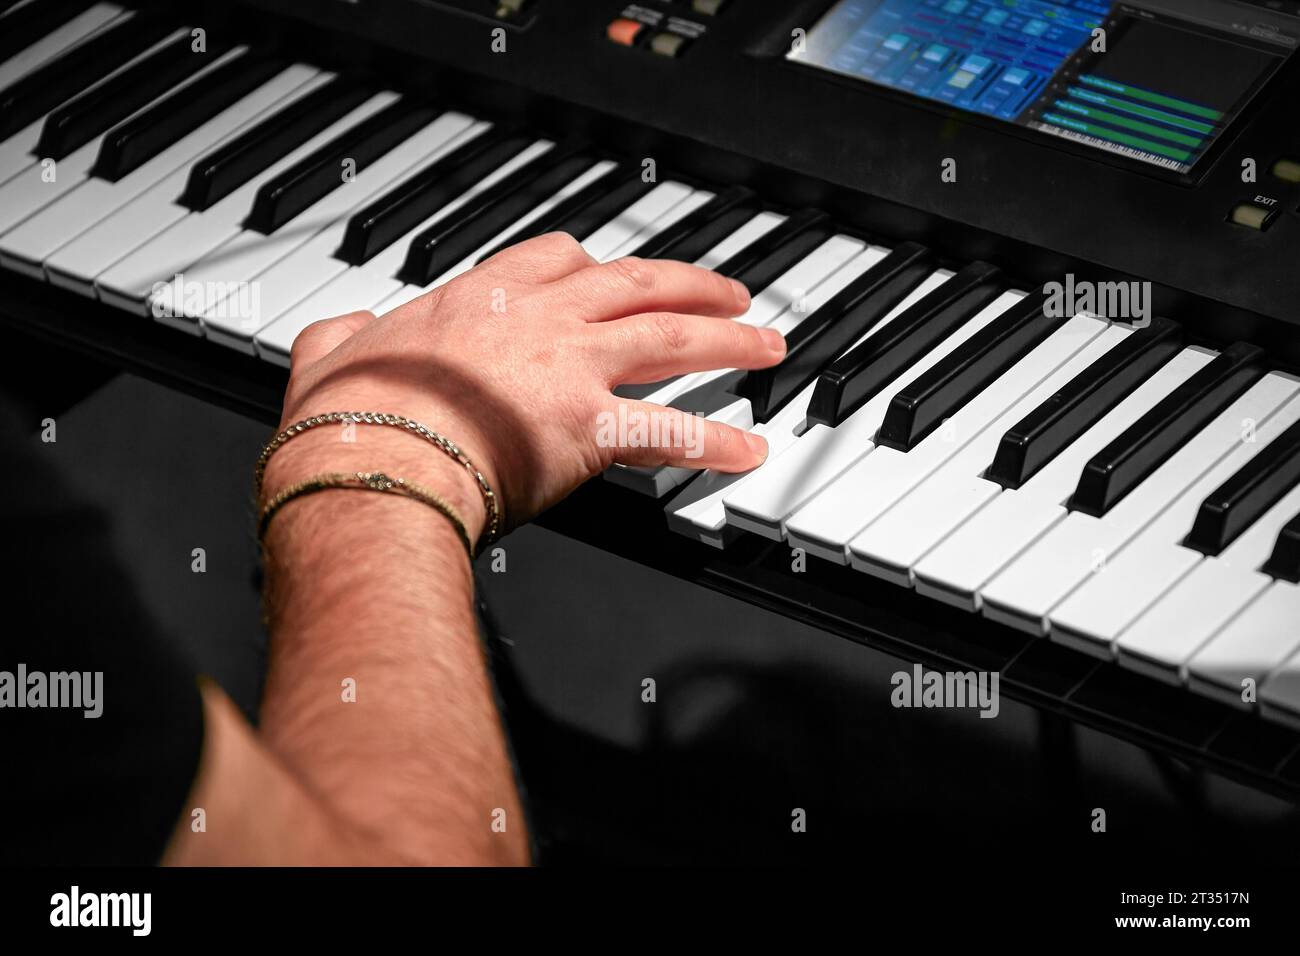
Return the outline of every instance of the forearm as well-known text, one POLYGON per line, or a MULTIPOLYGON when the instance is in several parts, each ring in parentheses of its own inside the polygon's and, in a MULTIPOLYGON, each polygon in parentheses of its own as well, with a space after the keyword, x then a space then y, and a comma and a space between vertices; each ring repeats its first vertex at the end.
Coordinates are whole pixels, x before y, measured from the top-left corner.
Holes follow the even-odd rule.
MULTIPOLYGON (((519 244, 382 317, 359 311, 313 324, 294 339, 285 421, 348 408, 400 413, 447 433, 482 470, 509 522, 522 523, 610 465, 707 467, 729 472, 748 470, 763 461, 765 443, 722 423, 690 418, 696 442, 614 444, 603 438, 599 423, 629 410, 611 389, 713 368, 768 368, 786 354, 780 335, 720 319, 741 315, 751 304, 744 285, 685 263, 626 259, 599 265, 570 235, 550 234, 519 244)), ((350 833, 414 860, 434 862, 524 862, 528 841, 472 613, 472 577, 452 524, 425 503, 370 491, 329 489, 289 502, 274 518, 265 539, 271 650, 262 721, 264 744, 326 817, 344 823, 338 845, 353 845, 350 833)), ((314 427, 296 435, 271 457, 264 476, 267 496, 323 472, 381 472, 438 491, 464 517, 469 540, 478 540, 487 514, 476 481, 463 467, 410 431, 359 422, 355 428, 314 427)), ((673 434, 686 434, 687 412, 631 402, 635 415, 674 418, 673 434)))
MULTIPOLYGON (((464 550, 449 521, 427 505, 397 496, 357 490, 329 490, 287 504, 272 523, 267 536, 267 606, 272 636, 260 731, 271 750, 338 815, 414 861, 437 863, 526 862, 526 832, 484 661, 472 604, 472 577, 464 550)), ((473 488, 456 473, 456 465, 411 436, 370 437, 362 448, 308 442, 305 435, 284 448, 266 487, 318 471, 379 467, 440 491, 468 518, 471 536, 478 534, 473 488)))

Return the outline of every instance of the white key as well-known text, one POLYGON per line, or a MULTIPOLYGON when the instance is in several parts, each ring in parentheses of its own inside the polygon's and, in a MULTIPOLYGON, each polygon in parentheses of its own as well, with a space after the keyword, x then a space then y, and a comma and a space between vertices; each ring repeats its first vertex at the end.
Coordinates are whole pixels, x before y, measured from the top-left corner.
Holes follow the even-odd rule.
POLYGON ((979 431, 999 414, 1062 365, 1106 328, 1108 322, 1082 313, 1071 318, 908 452, 880 446, 861 459, 788 519, 787 529, 791 545, 842 564, 848 563, 848 541, 978 435, 979 431))
POLYGON ((1127 626, 1203 559, 1203 554, 1180 544, 1192 527, 1199 507, 1206 497, 1230 478, 1286 428, 1300 418, 1300 399, 1293 399, 1255 427, 1255 441, 1241 441, 1185 490, 1106 564, 1104 572, 1090 576, 1049 615, 1052 639, 1107 659, 1113 655, 1113 643, 1127 626))
MULTIPOLYGON (((769 456, 760 473, 724 497, 728 525, 776 540, 785 538, 787 518, 856 461, 871 452, 886 410, 896 393, 959 346, 999 314, 1019 301, 1024 293, 1007 291, 967 320, 947 338, 893 380, 834 429, 819 423, 798 436, 792 445, 778 457, 769 456)), ((906 308, 938 287, 953 274, 940 269, 927 278, 899 307, 906 308)))
POLYGON ((1193 654, 1216 634, 1248 603, 1264 591, 1273 582, 1270 577, 1245 566, 1229 566, 1212 559, 1199 563, 1121 636, 1114 647, 1121 666, 1170 684, 1178 684, 1187 680, 1187 664, 1193 654))
POLYGON ((775 213, 764 211, 758 213, 733 233, 694 262, 702 268, 714 269, 785 221, 786 217, 775 213))
POLYGON ((1172 501, 1239 443, 1243 420, 1263 421, 1296 393, 1296 380, 1280 373, 1269 373, 1225 409, 1101 518, 1073 511, 1032 545, 981 590, 984 615, 1033 634, 1046 634, 1048 615, 1065 597, 1114 555, 1172 501))
POLYGON ((506 241, 566 200, 609 173, 617 165, 613 161, 605 160, 596 163, 582 174, 553 195, 476 249, 459 262, 425 286, 411 284, 405 285, 375 307, 375 314, 381 315, 451 280, 473 268, 479 258, 498 245, 506 241))
POLYGON ((2 185, 38 161, 33 153, 38 143, 46 117, 42 117, 0 142, 0 185, 2 185))
MULTIPOLYGON (((45 274, 52 284, 88 296, 94 296, 94 278, 138 246, 189 213, 176 203, 188 178, 190 165, 205 153, 221 146, 288 100, 301 94, 305 85, 319 80, 319 71, 306 65, 293 64, 114 183, 92 178, 63 200, 46 208, 31 224, 34 232, 28 237, 33 244, 63 240, 56 251, 44 257, 45 274)), ((247 51, 240 46, 214 62, 212 69, 247 51)))
MULTIPOLYGON (((786 334, 842 290, 887 255, 887 250, 877 246, 865 247, 856 240, 834 244, 835 236, 813 253, 825 252, 826 256, 818 258, 823 262, 836 250, 857 247, 859 253, 817 284, 805 299, 805 308, 798 311, 787 309, 770 323, 786 334)), ((654 468, 628 468, 617 464, 606 473, 607 479, 658 498, 698 473, 695 469, 662 467, 654 468)), ((701 405, 711 412, 707 418, 749 429, 753 426, 752 410, 747 400, 743 401, 744 409, 738 408, 720 385, 718 392, 702 391, 691 396, 688 411, 695 411, 701 405), (708 407, 719 404, 723 407, 715 411, 708 407)))
POLYGON ((107 303, 154 317, 167 324, 195 334, 199 332, 198 323, 183 316, 183 302, 172 302, 173 279, 196 261, 239 233, 239 223, 248 213, 261 186, 344 132, 396 101, 397 93, 383 92, 373 96, 341 118, 314 135, 204 211, 191 213, 142 245, 96 278, 96 287, 100 298, 107 303))
MULTIPOLYGON (((209 303, 202 312, 203 333, 213 340, 250 354, 254 353, 253 336, 264 323, 263 316, 280 301, 297 292, 303 297, 319 285, 304 287, 303 279, 282 275, 281 264, 292 266, 303 251, 327 263, 335 263, 339 273, 348 265, 331 257, 342 241, 350 215, 383 190, 405 178, 418 164, 434 159, 460 144, 475 121, 463 113, 450 112, 443 114, 369 166, 342 188, 338 188, 268 237, 248 230, 187 271, 187 276, 200 282, 221 281, 219 276, 236 276, 257 286, 256 307, 242 312, 223 307, 220 301, 209 303)), ((286 301, 280 312, 294 303, 286 301)))
MULTIPOLYGON (((784 315, 786 324, 808 312, 794 313, 790 306, 864 249, 863 243, 841 236, 832 236, 785 272, 753 298, 746 313, 732 320, 758 327, 772 326, 784 315)), ((642 400, 667 406, 686 393, 730 374, 734 369, 717 369, 690 373, 672 378, 640 396, 642 400)))
POLYGON ((669 181, 661 184, 633 203, 608 223, 596 230, 582 242, 584 248, 596 261, 606 261, 613 251, 648 230, 654 222, 690 196, 693 191, 690 187, 678 182, 669 181))
POLYGON ((1282 527, 1300 510, 1300 486, 1289 492, 1217 556, 1207 556, 1121 634, 1114 646, 1121 665, 1173 684, 1186 679, 1186 661, 1244 606, 1269 586, 1273 579, 1257 570, 1268 560, 1282 527))
MULTIPOLYGON (((611 482, 654 497, 661 497, 698 474, 696 469, 685 467, 663 467, 653 468, 631 467, 616 464, 604 473, 604 477, 611 482)), ((706 415, 707 420, 750 431, 754 425, 751 406, 748 399, 734 398, 725 402, 722 407, 706 415)), ((699 432, 695 431, 681 437, 688 454, 694 449, 698 449, 699 432)))
MULTIPOLYGON (((740 475, 725 475, 711 471, 705 472, 687 487, 666 509, 670 528, 716 547, 724 547, 729 529, 724 501, 729 493, 736 492, 751 480, 755 480, 771 462, 780 460, 780 456, 792 445, 807 416, 807 408, 817 385, 813 380, 768 422, 757 425, 752 431, 768 440, 769 456, 757 469, 740 475)), ((849 348, 854 347, 873 333, 885 326, 926 293, 918 288, 876 325, 862 334, 849 348)))
MULTIPOLYGON (((435 161, 486 130, 490 124, 472 121, 468 127, 461 126, 458 114, 448 114, 435 122, 436 131, 426 127, 429 137, 419 133, 419 142, 407 141, 383 158, 385 173, 379 176, 371 172, 357 178, 345 188, 352 190, 353 204, 346 213, 287 256, 256 275, 251 281, 257 283, 258 297, 248 315, 240 316, 233 322, 220 318, 217 308, 210 308, 203 317, 206 334, 214 340, 251 354, 255 353, 255 334, 278 316, 350 269, 349 264, 333 256, 343 241, 350 217, 363 205, 406 178, 419 166, 435 161), (448 123, 461 128, 446 139, 447 127, 437 125, 449 116, 448 123), (401 166, 400 172, 389 175, 389 171, 401 166)), ((377 163, 370 170, 378 170, 381 164, 377 163)))
POLYGON ((1188 666, 1189 686, 1194 691, 1217 699, 1241 709, 1249 709, 1250 704, 1243 699, 1248 679, 1257 688, 1292 655, 1300 648, 1300 585, 1276 580, 1272 585, 1234 617, 1209 643, 1192 658, 1188 666))
POLYGON ((613 259, 632 254, 637 247, 660 233, 704 205, 714 197, 715 193, 705 190, 695 190, 681 202, 671 208, 657 218, 645 228, 615 248, 606 258, 613 259))
POLYGON ((1074 490, 1085 463, 1214 357, 1202 348, 1186 348, 1165 364, 1073 443, 1017 489, 1007 489, 918 561, 912 572, 917 592, 970 611, 978 611, 981 601, 979 590, 1018 554, 1067 514, 1064 504, 1074 490))
POLYGON ((361 266, 350 269, 313 293, 260 330, 254 339, 258 354, 269 361, 287 365, 292 342, 303 328, 320 319, 360 309, 368 309, 390 297, 404 285, 393 277, 401 268, 410 245, 416 236, 484 191, 551 149, 555 144, 548 140, 540 140, 522 151, 466 192, 444 206, 361 266))
MULTIPOLYGON (((759 327, 766 327, 791 310, 792 304, 824 281, 866 248, 861 241, 844 236, 832 236, 799 261, 753 298, 746 313, 732 320, 759 327)), ((734 369, 718 369, 684 374, 655 385, 648 392, 620 387, 615 393, 657 404, 668 405, 687 393, 715 381, 719 390, 725 388, 728 383, 716 381, 726 376, 732 376, 734 369)))
MULTIPOLYGON (((120 6, 108 3, 99 3, 89 8, 0 64, 0 89, 6 88, 29 73, 63 53, 74 45, 88 38, 123 17, 124 11, 120 6)), ((0 30, 4 26, 0 20, 0 30)))
MULTIPOLYGON (((96 220, 95 210, 74 199, 85 188, 97 182, 107 186, 116 185, 88 178, 82 185, 32 216, 0 237, 0 265, 39 279, 44 279, 43 258, 96 220), (60 208, 76 210, 76 222, 65 227, 60 238, 51 237, 48 225, 50 213, 60 208)), ((189 35, 189 28, 181 28, 166 36, 87 89, 91 91, 123 70, 128 69, 179 39, 189 35)), ((35 148, 42 128, 49 117, 48 113, 31 126, 31 149, 35 148)))
POLYGON ((392 310, 401 306, 423 294, 426 290, 422 287, 407 284, 403 286, 373 307, 371 311, 377 316, 381 316, 392 310))
POLYGON ((383 280, 386 286, 367 306, 379 301, 401 285, 393 278, 400 270, 405 261, 411 244, 418 235, 497 183, 510 177, 516 171, 553 148, 554 143, 548 140, 539 140, 526 148, 462 194, 446 204, 357 268, 369 275, 383 280))
POLYGON ((396 92, 380 92, 295 148, 203 212, 191 212, 119 260, 95 278, 95 287, 100 299, 119 308, 154 317, 164 323, 197 335, 199 324, 185 318, 182 302, 172 303, 173 279, 209 252, 239 233, 239 221, 247 215, 261 186, 359 122, 364 120, 396 100, 396 92))
MULTIPOLYGON (((784 221, 786 217, 766 212, 760 212, 699 259, 693 264, 710 269, 715 268, 784 221)), ((644 392, 641 388, 616 390, 616 394, 628 393, 634 397, 664 405, 698 386, 727 374, 730 370, 709 370, 673 377, 644 392)), ((785 306, 787 299, 778 289, 765 298, 760 292, 761 303, 751 302, 751 309, 734 320, 757 326, 763 325, 775 317, 785 306)), ((782 286, 790 289, 803 287, 785 281, 782 286)))
MULTIPOLYGON (((9 80, 0 79, 0 89, 62 52, 73 43, 85 38, 121 15, 122 11, 114 5, 99 4, 47 36, 37 43, 0 65, 0 75, 27 54, 36 54, 40 59, 27 58, 25 69, 15 66, 9 80), (81 28, 75 28, 79 20, 83 22, 81 28), (63 31, 62 37, 55 36, 63 31), (68 40, 74 34, 76 39, 68 40)), ((34 154, 45 120, 44 115, 0 142, 0 185, 38 161, 34 154)))
MULTIPOLYGON (((31 163, 7 179, 0 187, 0 234, 7 232, 39 210, 69 193, 86 180, 98 156, 103 138, 102 134, 58 161, 56 166, 47 169, 46 161, 29 156, 31 163), (50 178, 50 169, 56 173, 55 178, 50 178)), ((164 40, 156 43, 149 50, 107 74, 89 88, 96 86, 168 42, 164 40)), ((135 14, 128 14, 114 20, 112 26, 130 20, 135 14)), ((25 137, 35 124, 31 124, 18 134, 25 137)), ((141 112, 146 106, 129 115, 129 119, 141 112)), ((31 142, 33 149, 38 143, 34 138, 31 142)))
POLYGON ((614 161, 605 160, 597 163, 509 226, 483 243, 458 263, 427 286, 419 288, 419 292, 428 291, 472 269, 478 260, 495 247, 510 240, 515 235, 616 168, 614 161))
POLYGON ((923 555, 1001 491, 1001 486, 980 476, 992 462, 1003 435, 1065 385, 1133 333, 1130 327, 1110 326, 981 431, 979 435, 850 542, 850 564, 903 586, 912 585, 911 568, 923 555))
POLYGON ((39 164, 30 165, 0 186, 0 233, 5 233, 39 210, 72 191, 86 179, 99 151, 100 139, 96 139, 78 148, 58 162, 55 168, 56 176, 53 180, 46 179, 46 169, 39 164))
POLYGON ((1283 724, 1300 731, 1300 650, 1296 651, 1272 673, 1260 690, 1259 699, 1261 714, 1266 718, 1283 724))

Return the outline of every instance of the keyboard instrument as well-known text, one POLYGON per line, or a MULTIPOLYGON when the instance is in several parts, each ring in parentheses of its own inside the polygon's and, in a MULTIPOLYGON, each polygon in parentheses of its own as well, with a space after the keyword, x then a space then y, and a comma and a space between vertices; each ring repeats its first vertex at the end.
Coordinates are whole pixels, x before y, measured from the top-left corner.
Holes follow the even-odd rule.
POLYGON ((749 428, 768 439, 770 458, 748 475, 616 467, 540 519, 583 541, 941 670, 1000 671, 1005 694, 1292 799, 1300 794, 1300 149, 1294 104, 1300 93, 1300 3, 893 0, 643 0, 345 0, 260 0, 240 4, 24 0, 0 4, 0 313, 15 348, 28 336, 57 342, 274 423, 294 337, 311 321, 363 308, 381 314, 451 279, 507 244, 550 231, 570 232, 599 261, 633 255, 693 262, 744 282, 754 301, 740 321, 781 330, 790 347, 784 363, 764 372, 704 371, 620 393, 749 428), (1082 289, 1133 295, 1126 311, 1059 305, 1082 289), (1213 103, 1204 75, 1232 78, 1231 103, 1213 103), (1112 47, 1090 59, 1097 28, 1112 47))

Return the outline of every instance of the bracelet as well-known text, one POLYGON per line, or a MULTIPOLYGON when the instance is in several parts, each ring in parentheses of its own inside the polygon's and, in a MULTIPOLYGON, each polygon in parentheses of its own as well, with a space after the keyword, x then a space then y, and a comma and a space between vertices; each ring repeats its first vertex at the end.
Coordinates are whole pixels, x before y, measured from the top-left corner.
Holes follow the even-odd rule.
POLYGON ((259 542, 263 540, 271 520, 282 507, 294 499, 325 490, 337 488, 349 488, 395 494, 413 499, 431 507, 445 516, 452 524, 471 561, 475 558, 474 548, 468 537, 465 524, 456 510, 437 493, 399 478, 389 476, 381 472, 357 472, 353 473, 326 473, 317 475, 287 487, 270 498, 260 514, 258 529, 259 542))
POLYGON ((275 436, 263 449, 255 465, 255 479, 257 494, 260 499, 265 469, 271 457, 276 450, 296 435, 321 425, 347 422, 393 426, 409 431, 430 442, 465 467, 478 485, 485 504, 487 524, 484 535, 488 544, 498 537, 503 523, 503 519, 498 499, 482 474, 456 444, 438 433, 417 422, 398 415, 370 412, 331 412, 307 418, 291 425, 275 436))

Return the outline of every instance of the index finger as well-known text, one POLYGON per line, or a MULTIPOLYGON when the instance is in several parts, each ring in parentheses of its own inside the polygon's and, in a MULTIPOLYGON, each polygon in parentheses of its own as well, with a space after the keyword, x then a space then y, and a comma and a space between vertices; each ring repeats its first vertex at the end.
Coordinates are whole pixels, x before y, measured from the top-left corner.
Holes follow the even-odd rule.
POLYGON ((625 257, 578 270, 548 285, 541 294, 551 297, 554 306, 589 322, 598 322, 641 313, 671 312, 732 318, 744 313, 750 306, 749 293, 742 284, 706 269, 682 262, 625 257))

